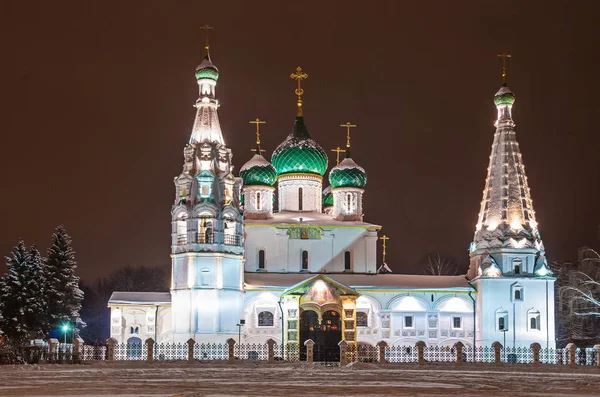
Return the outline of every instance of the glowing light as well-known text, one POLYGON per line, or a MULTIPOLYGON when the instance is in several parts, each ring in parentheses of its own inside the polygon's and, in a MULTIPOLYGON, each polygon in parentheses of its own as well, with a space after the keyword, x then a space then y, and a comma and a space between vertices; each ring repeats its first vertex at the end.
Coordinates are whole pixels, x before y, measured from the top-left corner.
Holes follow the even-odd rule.
POLYGON ((489 266, 484 272, 484 276, 489 277, 499 277, 501 276, 501 272, 500 271, 497 267, 493 266, 489 266))
POLYGON ((324 281, 322 280, 318 280, 314 283, 313 287, 317 292, 321 293, 328 289, 328 288, 324 281))
POLYGON ((66 333, 68 331, 69 331, 70 328, 68 324, 64 324, 63 326, 62 324, 62 328, 61 326, 62 331, 66 333))
POLYGON ((494 221, 487 224, 487 230, 492 231, 493 231, 498 227, 498 223, 494 221))
POLYGON ((534 220, 530 220, 529 222, 530 226, 534 229, 537 229, 538 225, 538 223, 534 220))
POLYGON ((515 219, 511 222, 510 227, 514 230, 520 230, 522 229, 522 225, 519 219, 515 219))
POLYGON ((476 226, 476 231, 477 231, 481 230, 482 226, 482 223, 477 223, 476 226))
POLYGON ((535 274, 543 277, 549 275, 549 272, 546 266, 542 266, 537 270, 536 270, 535 274))
POLYGON ((511 244, 514 248, 524 248, 527 242, 526 238, 524 238, 520 240, 517 241, 517 240, 511 238, 510 240, 511 244))

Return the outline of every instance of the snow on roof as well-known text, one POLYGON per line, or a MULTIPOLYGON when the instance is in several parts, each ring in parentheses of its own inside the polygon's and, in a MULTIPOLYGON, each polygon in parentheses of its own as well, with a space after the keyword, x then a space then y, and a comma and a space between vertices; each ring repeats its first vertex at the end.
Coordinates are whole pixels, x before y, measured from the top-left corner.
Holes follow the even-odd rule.
POLYGON ((358 169, 364 173, 366 173, 364 169, 360 166, 351 158, 348 157, 344 159, 337 165, 332 169, 346 169, 353 168, 358 169))
POLYGON ((241 167, 240 172, 248 169, 255 166, 266 167, 272 166, 271 165, 263 156, 259 154, 255 154, 252 158, 241 167))
POLYGON ((360 221, 341 221, 335 220, 331 214, 328 214, 316 212, 298 212, 282 211, 273 214, 273 218, 266 220, 258 220, 248 219, 244 220, 245 225, 250 226, 254 224, 261 225, 266 225, 291 224, 295 226, 306 225, 326 227, 346 226, 352 226, 370 228, 380 229, 381 226, 360 221), (300 218, 302 218, 302 222, 300 222, 300 218))
MULTIPOLYGON (((388 289, 392 288, 396 289, 429 290, 433 289, 438 290, 442 289, 449 290, 474 291, 474 289, 468 282, 464 275, 452 276, 415 275, 403 274, 380 274, 376 275, 366 274, 339 274, 327 273, 326 276, 354 289, 388 289)), ((274 289, 285 289, 317 275, 316 273, 254 273, 249 272, 245 273, 245 280, 246 288, 251 289, 273 288, 274 289)))
POLYGON ((124 304, 137 304, 160 305, 171 304, 171 296, 170 292, 113 292, 108 302, 109 305, 124 304))

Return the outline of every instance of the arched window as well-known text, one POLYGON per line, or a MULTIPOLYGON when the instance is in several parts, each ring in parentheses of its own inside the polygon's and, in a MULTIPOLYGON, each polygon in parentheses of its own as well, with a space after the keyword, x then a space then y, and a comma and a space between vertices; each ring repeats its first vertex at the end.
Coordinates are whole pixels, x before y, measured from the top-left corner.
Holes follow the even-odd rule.
POLYGON ((514 292, 514 300, 521 300, 522 298, 521 291, 520 289, 516 289, 514 292))
POLYGON ((351 255, 350 251, 345 251, 344 256, 344 270, 347 271, 351 270, 351 255))
POLYGON ((302 270, 308 270, 309 266, 308 265, 308 251, 304 250, 303 252, 302 250, 302 270))
POLYGON ((267 311, 263 311, 258 314, 258 326, 273 326, 274 324, 274 317, 272 312, 267 311))
POLYGON ((182 245, 187 244, 187 219, 185 215, 181 215, 176 222, 177 230, 177 243, 178 245, 182 245))
POLYGON ((538 329, 537 318, 535 317, 531 317, 530 320, 530 328, 533 329, 538 329))
POLYGON ((300 187, 298 190, 298 210, 301 211, 303 210, 303 188, 300 187))
POLYGON ((506 330, 505 318, 506 317, 502 316, 498 318, 498 330, 502 331, 506 330))
POLYGON ((520 265, 515 265, 514 268, 514 273, 515 275, 519 275, 520 273, 520 265))
POLYGON ((364 312, 357 312, 356 315, 356 325, 359 327, 367 327, 368 325, 368 314, 364 312))
POLYGON ((516 258, 512 260, 513 268, 513 272, 516 276, 517 275, 521 274, 522 262, 522 260, 518 258, 516 258))
POLYGON ((260 269, 264 269, 265 267, 265 250, 259 250, 258 255, 258 268, 260 269))
POLYGON ((261 194, 260 192, 256 192, 256 208, 257 210, 261 210, 261 194))
POLYGON ((200 281, 202 286, 208 286, 210 283, 210 271, 207 269, 203 269, 202 268, 200 277, 201 279, 200 281))

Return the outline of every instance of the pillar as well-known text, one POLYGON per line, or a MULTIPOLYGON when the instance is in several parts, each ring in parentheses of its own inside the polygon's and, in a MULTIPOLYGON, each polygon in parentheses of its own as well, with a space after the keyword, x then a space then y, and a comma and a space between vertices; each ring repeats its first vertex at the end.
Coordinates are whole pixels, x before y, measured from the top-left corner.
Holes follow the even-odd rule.
POLYGON ((59 343, 58 339, 54 338, 50 338, 49 341, 49 359, 48 361, 52 363, 58 361, 58 347, 59 343))
POLYGON ((385 341, 381 341, 377 343, 377 347, 379 348, 379 353, 378 362, 380 363, 384 363, 386 362, 385 355, 385 351, 388 345, 385 341))
POLYGON ((595 353, 595 362, 596 366, 600 367, 600 344, 593 346, 595 353))
POLYGON ((268 339, 266 343, 267 343, 268 349, 268 362, 270 363, 274 362, 274 346, 276 342, 272 339, 268 339))
POLYGON ((339 342, 340 352, 340 366, 345 366, 347 363, 347 351, 348 343, 345 341, 343 340, 339 342))
POLYGON ((306 361, 309 362, 313 362, 314 352, 314 346, 315 342, 310 339, 306 340, 304 343, 305 347, 306 345, 307 353, 307 357, 306 361))
POLYGON ((187 343, 188 349, 188 362, 193 362, 194 360, 194 352, 195 340, 191 338, 185 343, 187 343))
POLYGON ((233 363, 235 359, 234 352, 235 345, 236 343, 234 339, 230 338, 225 342, 228 344, 228 361, 229 363, 233 363))
POLYGON ((115 353, 114 355, 115 349, 115 345, 117 344, 117 340, 113 338, 109 338, 107 341, 107 361, 114 361, 115 357, 115 353))
POLYGON ((72 359, 74 363, 78 363, 81 361, 82 353, 81 355, 84 344, 84 340, 82 338, 78 337, 73 339, 73 348, 72 359))
POLYGON ((576 345, 573 343, 568 343, 566 347, 568 355, 568 364, 572 366, 576 365, 576 345))
POLYGON ((540 354, 541 346, 539 343, 535 342, 531 344, 530 347, 532 349, 533 357, 533 365, 536 366, 540 365, 540 354))
POLYGON ((454 346, 454 347, 456 354, 456 361, 457 363, 461 363, 464 362, 463 359, 463 351, 464 345, 463 343, 459 341, 454 346))
POLYGON ((151 362, 152 360, 153 362, 154 352, 154 341, 152 338, 148 338, 145 342, 147 349, 147 361, 151 362))
POLYGON ((418 341, 416 344, 418 356, 418 364, 423 364, 425 363, 424 356, 424 349, 426 346, 425 342, 421 341, 418 341))
POLYGON ((500 364, 501 362, 501 351, 503 347, 501 343, 499 342, 494 342, 492 345, 492 346, 494 350, 494 360, 495 364, 500 364))

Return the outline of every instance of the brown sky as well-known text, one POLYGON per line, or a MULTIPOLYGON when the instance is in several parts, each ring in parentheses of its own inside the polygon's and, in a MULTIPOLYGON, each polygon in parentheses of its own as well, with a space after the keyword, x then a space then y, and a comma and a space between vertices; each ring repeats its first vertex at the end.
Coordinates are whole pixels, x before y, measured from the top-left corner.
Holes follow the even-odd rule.
POLYGON ((305 115, 310 134, 328 150, 344 143, 344 131, 338 125, 349 120, 358 125, 353 138, 353 158, 368 171, 364 219, 384 226, 383 232, 390 237, 389 263, 396 272, 421 272, 419 263, 426 252, 437 250, 465 261, 476 221, 494 130, 495 109, 491 100, 500 83, 497 52, 512 52, 508 84, 518 97, 513 113, 541 232, 550 260, 575 258, 578 245, 598 246, 597 227, 600 222, 600 183, 598 113, 600 106, 599 1, 302 1, 1 1, 0 6, 1 83, 0 124, 2 135, 0 162, 0 254, 7 254, 20 237, 45 249, 54 226, 63 223, 73 238, 82 277, 91 279, 124 265, 169 264, 170 208, 174 196, 173 177, 181 171, 183 146, 190 137, 197 87, 192 72, 201 59, 200 25, 215 25, 211 55, 221 71, 217 94, 221 102, 220 119, 226 141, 233 149, 237 169, 249 158, 254 135, 249 120, 259 117, 265 120, 263 146, 270 153, 291 129, 295 108, 291 72, 300 64, 311 77, 305 83, 305 115))

